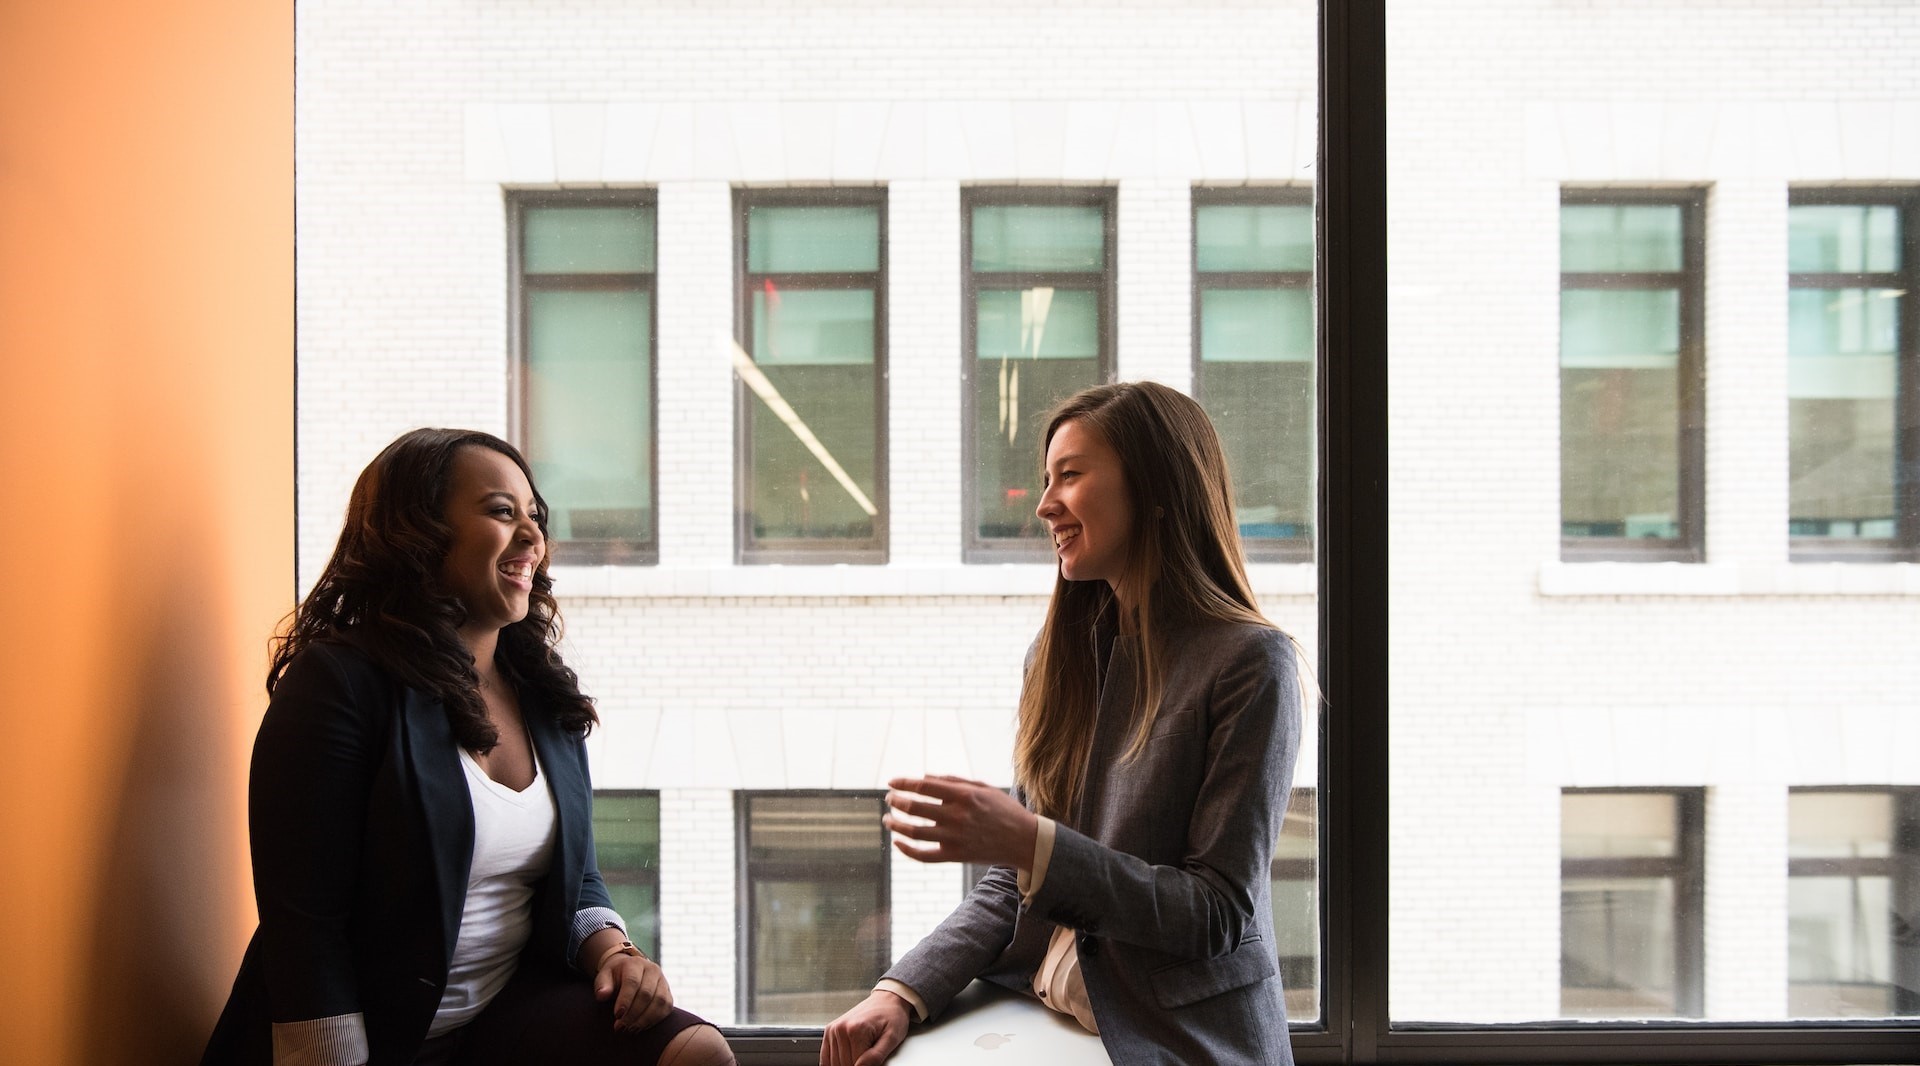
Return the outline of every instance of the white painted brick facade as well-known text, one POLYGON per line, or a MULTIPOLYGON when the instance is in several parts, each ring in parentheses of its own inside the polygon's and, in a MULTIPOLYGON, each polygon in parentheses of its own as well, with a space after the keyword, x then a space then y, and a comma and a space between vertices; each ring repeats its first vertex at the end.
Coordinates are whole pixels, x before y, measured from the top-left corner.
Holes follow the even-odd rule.
MULTIPOLYGON (((1121 375, 1191 384, 1190 186, 1313 179, 1313 8, 1302 3, 843 3, 823 8, 758 1, 301 2, 297 32, 299 560, 303 583, 325 562, 353 476, 399 430, 428 423, 507 431, 510 346, 505 188, 645 187, 658 191, 659 566, 561 568, 569 654, 605 719, 590 743, 599 785, 662 790, 662 948, 681 1002, 717 1021, 733 1020, 737 979, 734 789, 875 788, 893 774, 945 769, 1006 782, 1018 666, 1051 582, 1046 566, 963 566, 960 561, 961 188, 976 182, 1117 186, 1117 347, 1121 375), (731 188, 838 182, 888 188, 889 564, 879 567, 734 566, 731 188)), ((1784 790, 1793 785, 1920 783, 1918 567, 1786 564, 1785 203, 1794 183, 1920 182, 1920 6, 1884 1, 1562 5, 1480 1, 1390 5, 1391 381, 1392 1012, 1399 1019, 1526 1021, 1558 1012, 1558 791, 1567 786, 1705 786, 1709 791, 1706 999, 1712 1017, 1765 1019, 1784 1013, 1784 790), (1571 565, 1558 562, 1558 202, 1563 183, 1708 187, 1706 563, 1571 565)), ((893 861, 895 951, 922 934, 961 893, 957 871, 893 861)), ((1266 610, 1311 649, 1316 638, 1310 567, 1255 567, 1266 610)))

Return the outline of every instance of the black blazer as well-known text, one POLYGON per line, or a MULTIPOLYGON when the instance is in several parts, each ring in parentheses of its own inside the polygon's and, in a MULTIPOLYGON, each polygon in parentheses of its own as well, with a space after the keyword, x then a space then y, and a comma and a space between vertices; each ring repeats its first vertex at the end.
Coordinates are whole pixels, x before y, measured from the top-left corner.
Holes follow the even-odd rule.
MULTIPOLYGON (((400 683, 357 647, 324 642, 305 649, 288 667, 277 684, 255 742, 249 781, 249 818, 253 876, 260 920, 203 1060, 205 1064, 271 1063, 271 1024, 363 1013, 371 1065, 411 1062, 425 1036, 442 995, 463 908, 474 839, 472 805, 455 741, 440 701, 400 683)), ((582 908, 611 906, 594 857, 590 782, 583 738, 564 732, 548 716, 529 706, 525 717, 558 818, 552 863, 533 899, 532 931, 519 965, 584 979, 567 956, 574 914, 582 908)))

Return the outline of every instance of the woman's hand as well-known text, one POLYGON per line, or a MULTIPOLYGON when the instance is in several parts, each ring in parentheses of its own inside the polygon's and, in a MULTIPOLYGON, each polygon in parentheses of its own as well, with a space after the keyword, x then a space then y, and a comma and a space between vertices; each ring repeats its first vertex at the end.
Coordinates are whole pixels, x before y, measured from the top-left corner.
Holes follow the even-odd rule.
POLYGON ((927 844, 919 847, 895 838, 894 844, 904 854, 922 862, 970 862, 1000 864, 1025 869, 1032 864, 1039 819, 1006 792, 978 781, 945 775, 890 779, 886 802, 894 809, 883 817, 883 826, 897 835, 927 844))
POLYGON ((644 956, 616 953, 607 958, 594 978, 595 998, 600 1001, 612 999, 614 1030, 632 1032, 646 1029, 664 1019, 673 1007, 673 997, 663 972, 657 963, 644 956))
POLYGON ((912 1010, 904 999, 892 992, 876 989, 868 997, 827 1026, 824 1032, 820 1058, 820 1066, 877 1066, 888 1058, 905 1038, 912 1010))

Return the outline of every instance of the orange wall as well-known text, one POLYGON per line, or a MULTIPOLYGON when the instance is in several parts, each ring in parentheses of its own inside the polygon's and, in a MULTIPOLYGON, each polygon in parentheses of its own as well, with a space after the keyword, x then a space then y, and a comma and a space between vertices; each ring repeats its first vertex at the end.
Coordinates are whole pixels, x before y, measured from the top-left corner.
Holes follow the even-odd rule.
POLYGON ((6 602, 0 611, 0 1053, 11 1064, 195 1062, 252 922, 242 809, 246 750, 261 709, 266 638, 293 598, 292 4, 267 0, 0 0, 0 499, 6 602))

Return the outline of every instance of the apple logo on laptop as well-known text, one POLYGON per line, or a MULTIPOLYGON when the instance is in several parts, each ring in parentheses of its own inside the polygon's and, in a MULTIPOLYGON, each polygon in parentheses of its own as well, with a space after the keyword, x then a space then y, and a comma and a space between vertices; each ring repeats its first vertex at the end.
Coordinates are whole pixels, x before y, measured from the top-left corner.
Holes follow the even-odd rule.
POLYGON ((994 1051, 1010 1041, 1015 1034, 1008 1034, 986 1033, 977 1038, 974 1042, 975 1046, 987 1051, 994 1051))

